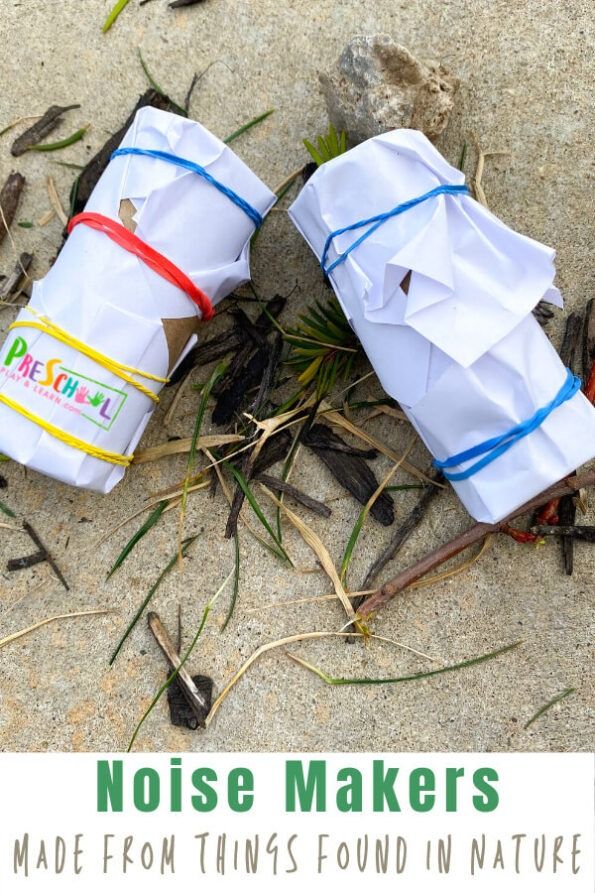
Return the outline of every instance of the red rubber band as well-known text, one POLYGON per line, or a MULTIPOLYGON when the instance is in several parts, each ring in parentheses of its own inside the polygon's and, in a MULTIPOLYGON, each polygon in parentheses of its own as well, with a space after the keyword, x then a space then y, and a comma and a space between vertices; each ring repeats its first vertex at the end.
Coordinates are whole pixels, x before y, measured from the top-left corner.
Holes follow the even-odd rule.
POLYGON ((181 270, 171 261, 142 240, 117 221, 95 212, 82 212, 70 219, 67 226, 69 235, 77 224, 84 224, 105 234, 124 249, 134 254, 155 272, 187 294, 200 309, 202 319, 206 321, 212 318, 214 314, 214 309, 208 296, 181 270))

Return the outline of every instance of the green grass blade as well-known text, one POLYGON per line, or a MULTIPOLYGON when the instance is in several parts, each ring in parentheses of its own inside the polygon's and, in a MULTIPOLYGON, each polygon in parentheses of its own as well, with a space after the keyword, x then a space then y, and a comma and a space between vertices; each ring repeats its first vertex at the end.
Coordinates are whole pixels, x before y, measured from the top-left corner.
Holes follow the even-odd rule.
MULTIPOLYGON (((174 555, 162 571, 138 609, 115 649, 109 661, 109 665, 112 666, 125 642, 133 630, 147 606, 157 591, 166 576, 167 576, 179 559, 179 553, 177 549, 174 555)), ((181 550, 182 556, 185 556, 192 543, 197 539, 198 534, 185 540, 182 544, 181 550)))
POLYGON ((276 110, 272 108, 249 121, 233 132, 223 140, 224 143, 229 144, 246 132, 263 121, 271 115, 276 110))
POLYGON ((8 517, 15 518, 17 514, 4 503, 0 500, 0 512, 2 512, 8 516, 8 517))
POLYGON ((340 574, 340 579, 344 584, 355 546, 366 518, 369 512, 366 504, 361 510, 352 531, 345 549, 341 565, 340 574))
POLYGON ((184 655, 181 659, 179 667, 173 671, 164 684, 160 687, 151 703, 141 718, 135 729, 128 746, 127 752, 130 752, 134 744, 142 726, 164 693, 178 676, 180 671, 185 665, 193 651, 202 633, 208 619, 210 613, 217 599, 227 584, 231 576, 231 573, 226 579, 217 592, 207 605, 203 613, 199 626, 192 642, 184 655))
POLYGON ((130 0, 117 0, 117 1, 105 21, 102 27, 102 32, 105 34, 112 26, 121 13, 128 4, 130 0))
POLYGON ((233 587, 231 599, 227 615, 221 628, 221 632, 224 632, 234 612, 239 591, 240 573, 240 547, 239 536, 237 528, 234 535, 234 555, 235 553, 233 587))
POLYGON ((159 94, 170 102, 170 103, 175 112, 183 117, 188 117, 186 110, 175 102, 171 98, 154 79, 142 55, 141 48, 137 48, 140 64, 151 87, 159 94))
POLYGON ((378 678, 353 678, 333 677, 301 658, 291 655, 293 660, 313 672, 326 683, 330 685, 375 685, 391 683, 404 683, 423 679, 449 672, 455 671, 486 662, 504 654, 518 647, 523 641, 519 641, 483 655, 455 664, 438 669, 400 677, 378 678))
POLYGON ((169 501, 163 499, 155 508, 146 520, 125 545, 115 562, 108 573, 106 579, 107 581, 123 563, 137 544, 155 525, 161 516, 169 501))
POLYGON ((82 139, 88 130, 88 125, 78 130, 70 136, 62 140, 53 143, 39 144, 30 147, 30 151, 43 152, 51 152, 65 148, 74 144, 82 139))
POLYGON ((576 691, 576 688, 567 688, 553 698, 539 709, 524 726, 524 730, 528 729, 531 725, 552 707, 576 691))
POLYGON ((243 473, 236 467, 230 463, 224 461, 224 464, 232 474, 240 487, 258 519, 277 547, 273 550, 284 560, 291 563, 290 559, 265 516, 252 491, 243 473))
POLYGON ((185 511, 187 502, 188 492, 196 458, 196 445, 200 435, 205 414, 208 402, 212 389, 225 372, 227 368, 227 364, 223 362, 218 364, 211 374, 201 391, 201 397, 193 431, 187 463, 187 472, 184 481, 181 504, 181 508, 182 516, 185 511))
POLYGON ((467 156, 468 146, 467 142, 464 142, 463 145, 458 165, 458 169, 463 172, 467 156))

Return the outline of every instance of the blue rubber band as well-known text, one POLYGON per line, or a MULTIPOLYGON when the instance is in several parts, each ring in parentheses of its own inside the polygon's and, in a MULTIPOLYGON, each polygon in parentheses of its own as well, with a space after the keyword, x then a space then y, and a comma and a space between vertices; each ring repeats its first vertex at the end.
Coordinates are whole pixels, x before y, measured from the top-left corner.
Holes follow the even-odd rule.
POLYGON ((197 174, 213 186, 228 198, 248 216, 257 228, 263 224, 263 217, 254 207, 234 191, 217 180, 200 165, 192 161, 163 151, 136 147, 122 147, 112 152, 111 159, 121 156, 132 155, 138 155, 152 157, 175 165, 197 174))
POLYGON ((552 401, 537 410, 532 417, 517 425, 504 434, 485 441, 476 446, 444 460, 434 460, 433 464, 435 468, 442 470, 462 464, 486 453, 483 458, 465 470, 457 473, 451 473, 444 471, 445 478, 451 481, 459 481, 467 479, 498 458, 515 444, 538 428, 556 408, 572 398, 581 387, 581 380, 573 374, 571 370, 567 368, 567 376, 564 383, 552 401))
POLYGON ((383 224, 388 220, 402 213, 431 198, 441 195, 455 195, 460 194, 469 195, 469 188, 464 184, 457 185, 445 184, 435 188, 424 194, 402 203, 388 211, 333 231, 328 236, 324 246, 320 263, 323 272, 327 275, 337 266, 346 260, 349 254, 368 238, 383 224), (330 265, 326 263, 329 250, 334 238, 350 231, 358 229, 369 225, 368 230, 357 239, 340 255, 330 265))

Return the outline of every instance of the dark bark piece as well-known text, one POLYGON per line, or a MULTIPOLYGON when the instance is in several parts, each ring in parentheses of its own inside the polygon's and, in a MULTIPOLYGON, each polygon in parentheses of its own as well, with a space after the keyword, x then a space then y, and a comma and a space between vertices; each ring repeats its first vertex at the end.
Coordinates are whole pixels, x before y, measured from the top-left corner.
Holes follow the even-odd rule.
POLYGON ((23 529, 27 532, 39 551, 44 553, 45 559, 48 563, 59 580, 68 592, 70 588, 65 578, 53 557, 35 530, 29 522, 25 521, 23 523, 23 529))
POLYGON ((313 449, 318 448, 331 450, 336 452, 358 457, 368 460, 372 460, 378 457, 378 451, 375 449, 363 449, 355 447, 337 437, 335 440, 330 441, 326 433, 322 437, 317 437, 308 433, 303 439, 304 443, 313 449))
POLYGON ((595 299, 590 299, 586 308, 583 332, 582 355, 582 365, 584 380, 586 381, 591 372, 592 367, 595 360, 595 299))
POLYGON ((255 476, 256 480, 262 483, 271 490, 282 492, 315 513, 323 517, 330 517, 332 513, 331 509, 325 504, 308 495, 291 484, 277 477, 272 476, 265 473, 261 473, 255 476))
MULTIPOLYGON (((439 487, 430 485, 424 489, 420 498, 403 523, 395 533, 385 550, 377 557, 370 567, 360 588, 364 590, 368 589, 371 583, 384 568, 388 562, 395 558, 402 547, 422 521, 432 501, 439 491, 439 487)), ((444 482, 443 474, 439 473, 434 476, 434 484, 440 484, 444 482)), ((353 606, 357 610, 363 599, 353 606)))
POLYGON ((248 360, 246 364, 234 370, 234 374, 227 377, 226 387, 220 391, 212 415, 212 422, 217 425, 225 425, 229 424, 240 407, 248 391, 259 384, 268 363, 268 351, 260 347, 248 360))
POLYGON ((251 414, 257 419, 259 419, 267 402, 271 390, 274 386, 278 367, 281 357, 283 346, 283 338, 278 331, 273 338, 273 344, 269 354, 269 359, 261 381, 257 395, 252 407, 251 414))
POLYGON ((14 559, 10 559, 7 563, 7 571, 11 572, 29 568, 38 564, 46 561, 46 553, 42 549, 29 555, 14 559))
POLYGON ((538 536, 555 536, 565 538, 571 538, 581 540, 588 542, 595 542, 595 526, 581 525, 567 525, 549 526, 537 525, 531 528, 531 532, 538 536))
POLYGON ((0 475, 0 489, 5 489, 8 487, 8 483, 6 478, 2 475, 0 475))
POLYGON ((533 314, 541 326, 545 327, 554 316, 554 312, 550 304, 545 301, 540 301, 533 310, 533 314))
POLYGON ((138 110, 146 106, 151 106, 163 110, 172 111, 173 107, 169 98, 164 96, 153 89, 148 89, 139 99, 124 125, 110 137, 99 151, 88 163, 78 177, 78 185, 75 199, 73 203, 72 212, 73 216, 83 210, 96 184, 109 162, 111 155, 119 146, 126 132, 130 126, 138 110))
POLYGON ((576 313, 571 313, 567 319, 565 332, 559 354, 564 365, 573 369, 582 328, 582 318, 580 314, 576 313))
POLYGON ((20 201, 21 195, 26 182, 25 177, 18 172, 13 171, 9 175, 0 192, 0 206, 2 210, 0 217, 0 245, 4 239, 13 220, 20 201))
POLYGON ((26 252, 22 252, 16 265, 12 273, 3 280, 0 286, 0 300, 10 303, 19 295, 23 281, 30 266, 33 260, 33 255, 26 252))
MULTIPOLYGON (((339 483, 364 506, 379 486, 379 482, 373 472, 361 457, 337 451, 336 444, 345 442, 326 426, 321 424, 313 424, 303 441, 324 463, 339 483), (313 443, 308 440, 311 434, 313 443), (326 446, 319 446, 322 441, 326 446)), ((394 520, 394 502, 389 493, 383 491, 373 505, 369 513, 384 526, 390 526, 394 520)))
POLYGON ((42 117, 34 124, 20 135, 13 143, 11 149, 11 154, 15 157, 22 155, 34 146, 38 145, 41 141, 60 125, 63 120, 62 115, 66 112, 76 108, 80 108, 80 104, 75 104, 64 107, 56 106, 57 105, 50 106, 42 117))
POLYGON ((204 0, 175 0, 169 4, 169 8, 173 9, 196 5, 200 3, 204 2, 204 0))
POLYGON ((182 664, 180 656, 159 616, 156 612, 148 612, 148 622, 149 628, 172 669, 178 671, 178 675, 175 680, 196 722, 196 727, 204 727, 204 721, 210 709, 212 688, 213 682, 207 677, 196 677, 203 681, 200 689, 193 678, 182 664), (208 680, 211 683, 209 687, 204 680, 208 680))
MULTIPOLYGON (((167 696, 171 722, 174 726, 196 730, 201 726, 189 705, 182 689, 176 677, 167 690, 167 696)), ((209 705, 212 700, 213 680, 207 676, 197 675, 192 677, 193 684, 209 705)))
POLYGON ((267 441, 265 445, 261 451, 253 469, 253 475, 256 475, 267 470, 278 462, 285 459, 291 444, 291 435, 289 430, 285 430, 267 441))

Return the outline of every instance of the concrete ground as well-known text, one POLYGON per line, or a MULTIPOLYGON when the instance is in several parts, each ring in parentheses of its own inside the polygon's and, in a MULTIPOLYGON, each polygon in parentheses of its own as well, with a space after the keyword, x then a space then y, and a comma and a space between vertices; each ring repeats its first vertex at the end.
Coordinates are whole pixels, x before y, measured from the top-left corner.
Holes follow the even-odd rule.
MULTIPOLYGON (((147 84, 136 53, 139 46, 156 81, 181 102, 194 72, 215 61, 195 92, 190 113, 221 136, 270 106, 277 111, 266 123, 236 143, 236 150, 272 188, 306 159, 301 140, 325 130, 326 120, 316 72, 329 65, 354 33, 388 32, 421 57, 439 59, 463 80, 458 110, 440 147, 450 160, 457 159, 464 140, 474 131, 485 149, 509 150, 510 155, 488 163, 483 184, 492 207, 508 224, 558 248, 558 280, 570 308, 580 309, 593 294, 592 97, 594 28, 591 3, 540 4, 527 0, 453 0, 446 2, 379 0, 214 0, 173 12, 164 0, 131 1, 107 36, 100 29, 112 0, 48 0, 42 4, 0 0, 1 75, 0 128, 20 116, 42 113, 49 104, 81 103, 57 134, 64 137, 84 123, 92 122, 84 141, 56 155, 9 156, 13 133, 0 137, 0 180, 15 166, 28 177, 18 220, 35 222, 49 208, 45 178, 52 175, 65 206, 75 172, 54 162, 85 162, 121 123, 147 84)), ((451 663, 520 639, 524 645, 489 664, 407 685, 374 687, 328 687, 277 651, 255 665, 232 692, 209 731, 191 733, 171 727, 162 702, 142 729, 136 746, 148 750, 589 750, 593 748, 593 547, 577 545, 575 576, 564 577, 555 545, 535 550, 502 538, 464 575, 399 598, 376 618, 374 630, 451 663), (545 703, 568 686, 577 691, 524 732, 524 723, 545 703)), ((5 560, 32 551, 26 534, 0 529, 0 638, 54 614, 97 607, 116 609, 110 616, 61 621, 0 649, 0 746, 6 750, 117 750, 126 747, 134 726, 165 676, 165 664, 143 620, 111 670, 107 659, 126 623, 174 551, 177 519, 170 513, 107 584, 104 574, 138 523, 137 519, 98 547, 101 537, 143 504, 144 497, 183 476, 186 461, 180 457, 134 468, 108 498, 77 491, 8 463, 0 468, 10 482, 0 497, 36 527, 53 549, 73 588, 66 593, 45 565, 8 575, 5 560)), ((260 644, 297 632, 340 629, 344 618, 334 602, 270 609, 267 604, 329 592, 324 574, 288 572, 244 532, 241 538, 241 590, 237 611, 225 634, 219 632, 230 591, 223 593, 191 660, 191 671, 212 674, 217 690, 260 644)), ((181 572, 172 572, 158 591, 153 605, 172 630, 182 605, 185 644, 189 643, 207 601, 233 567, 233 545, 223 538, 226 510, 222 499, 199 493, 189 504, 187 532, 203 530, 181 572)), ((292 292, 288 317, 325 291, 314 259, 284 214, 274 213, 253 256, 253 276, 263 296, 292 292)), ((383 676, 419 672, 429 664, 389 643, 347 646, 335 639, 295 645, 292 650, 337 676, 383 676)), ((292 480, 334 508, 330 523, 307 517, 339 561, 360 507, 342 493, 323 465, 303 450, 292 480)), ((445 492, 387 574, 391 574, 469 523, 454 497, 445 492)), ((45 227, 12 228, 16 248, 36 252, 34 274, 42 277, 60 241, 61 224, 55 219, 45 227)), ((354 587, 391 532, 369 520, 357 546, 351 576, 354 587)), ((410 435, 399 423, 373 420, 368 428, 398 450, 410 435)), ((168 433, 188 436, 197 406, 192 392, 181 404, 168 433)), ((301 570, 316 570, 313 556, 290 529, 285 539, 301 570)), ((144 446, 164 441, 163 418, 173 394, 168 392, 144 439, 144 446)), ((410 509, 416 493, 396 493, 398 519, 410 509)), ((0 269, 7 271, 16 259, 7 239, 0 250, 0 269)), ((549 330, 557 344, 563 323, 560 313, 549 330)), ((417 446, 412 459, 427 467, 428 455, 417 446)), ((366 386, 361 395, 378 395, 378 388, 366 386)), ((0 322, 7 326, 12 311, 3 311, 0 322)), ((378 476, 389 466, 377 460, 378 476)))

